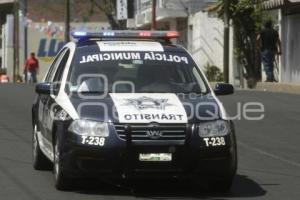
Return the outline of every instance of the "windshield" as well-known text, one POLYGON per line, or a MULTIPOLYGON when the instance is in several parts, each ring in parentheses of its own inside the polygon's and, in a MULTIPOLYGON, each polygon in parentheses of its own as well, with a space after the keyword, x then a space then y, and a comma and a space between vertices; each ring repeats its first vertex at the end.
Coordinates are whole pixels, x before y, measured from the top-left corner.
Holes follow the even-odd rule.
POLYGON ((177 52, 105 52, 97 53, 81 50, 75 52, 68 78, 68 87, 71 92, 86 93, 102 93, 106 92, 113 93, 197 93, 207 93, 207 88, 201 75, 194 62, 187 53, 177 52))

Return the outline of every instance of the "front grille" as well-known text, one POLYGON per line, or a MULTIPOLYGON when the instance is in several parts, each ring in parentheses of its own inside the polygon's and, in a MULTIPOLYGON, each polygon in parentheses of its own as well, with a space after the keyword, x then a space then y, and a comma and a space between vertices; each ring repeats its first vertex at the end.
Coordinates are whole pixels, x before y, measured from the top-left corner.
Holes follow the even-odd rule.
POLYGON ((152 124, 114 124, 115 129, 118 135, 121 139, 126 140, 126 136, 127 132, 125 127, 130 126, 129 131, 131 133, 130 136, 133 141, 136 140, 185 140, 186 138, 186 125, 184 124, 158 124, 153 126, 152 124), (152 130, 152 134, 150 133, 149 135, 149 131, 151 132, 152 130))

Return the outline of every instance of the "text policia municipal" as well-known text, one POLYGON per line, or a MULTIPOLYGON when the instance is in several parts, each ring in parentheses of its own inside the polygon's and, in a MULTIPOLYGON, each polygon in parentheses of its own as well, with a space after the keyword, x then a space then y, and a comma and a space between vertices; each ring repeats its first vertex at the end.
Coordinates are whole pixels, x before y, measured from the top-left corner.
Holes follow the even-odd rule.
POLYGON ((147 52, 142 54, 137 52, 129 52, 123 53, 125 52, 122 52, 118 53, 104 53, 94 54, 83 56, 80 62, 80 64, 87 63, 116 60, 141 60, 160 61, 181 63, 182 62, 188 64, 188 58, 184 56, 173 55, 171 54, 168 55, 164 53, 157 53, 151 52, 147 53, 147 52))

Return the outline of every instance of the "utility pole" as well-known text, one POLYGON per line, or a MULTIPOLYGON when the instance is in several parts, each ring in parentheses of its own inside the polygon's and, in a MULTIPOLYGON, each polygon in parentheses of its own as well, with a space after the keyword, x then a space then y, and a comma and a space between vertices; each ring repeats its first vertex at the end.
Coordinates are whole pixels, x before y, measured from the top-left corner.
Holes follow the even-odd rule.
POLYGON ((224 81, 225 83, 229 83, 229 61, 230 49, 229 45, 230 35, 230 21, 229 12, 230 0, 223 0, 224 2, 224 52, 223 56, 224 64, 223 63, 224 70, 223 68, 224 74, 224 81))
POLYGON ((156 0, 152 0, 152 17, 151 30, 156 30, 156 7, 157 1, 156 0))
POLYGON ((17 80, 17 75, 19 75, 19 2, 18 0, 14 0, 14 35, 13 39, 14 45, 14 58, 13 75, 13 82, 16 82, 17 80))
MULTIPOLYGON (((27 0, 24 0, 24 11, 25 21, 26 19, 25 23, 24 36, 24 55, 25 59, 27 59, 28 53, 28 34, 27 19, 27 6, 28 6, 27 2, 28 4, 27 0)), ((27 82, 27 72, 25 72, 25 82, 27 82)))
POLYGON ((70 0, 65 0, 65 42, 69 42, 70 40, 70 0))

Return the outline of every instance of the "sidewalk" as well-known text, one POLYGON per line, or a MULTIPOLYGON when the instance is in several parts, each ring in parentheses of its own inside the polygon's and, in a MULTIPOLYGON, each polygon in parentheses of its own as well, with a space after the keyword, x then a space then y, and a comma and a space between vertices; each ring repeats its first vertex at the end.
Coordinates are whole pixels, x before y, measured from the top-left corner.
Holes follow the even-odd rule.
POLYGON ((296 84, 292 84, 278 83, 272 83, 262 82, 258 82, 256 88, 255 88, 256 90, 265 91, 276 92, 287 93, 296 94, 300 94, 300 85, 296 84))

